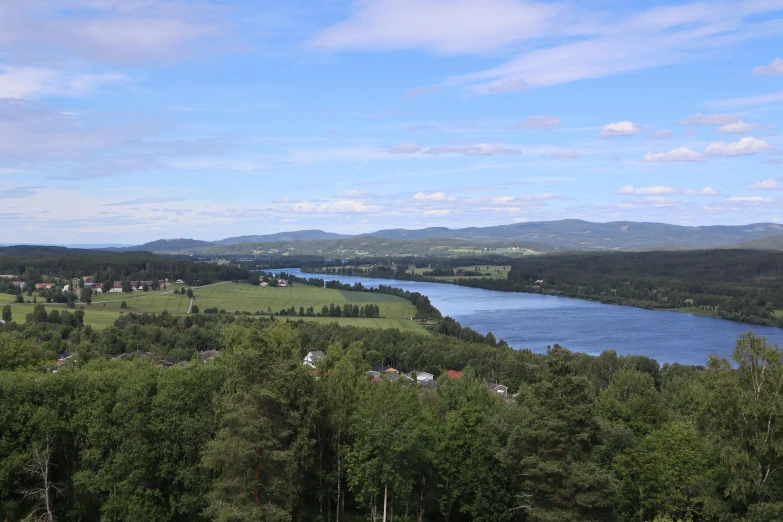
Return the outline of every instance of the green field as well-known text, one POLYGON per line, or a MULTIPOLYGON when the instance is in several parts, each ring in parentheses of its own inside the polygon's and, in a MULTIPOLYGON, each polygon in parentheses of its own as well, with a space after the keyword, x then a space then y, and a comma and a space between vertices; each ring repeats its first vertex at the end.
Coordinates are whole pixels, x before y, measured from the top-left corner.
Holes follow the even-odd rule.
POLYGON ((773 313, 774 316, 779 318, 783 318, 783 310, 775 310, 773 313))
MULTIPOLYGON (((472 279, 485 277, 490 277, 494 279, 506 279, 511 266, 509 265, 504 266, 500 265, 474 265, 470 266, 463 266, 457 267, 457 270, 474 271, 478 271, 483 274, 480 276, 437 276, 433 278, 439 280, 472 279), (486 273, 492 274, 489 276, 485 276, 486 273)), ((416 268, 416 274, 422 274, 429 269, 421 268, 416 268)))
POLYGON ((0 293, 0 304, 14 303, 15 299, 15 295, 0 293))
MULTIPOLYGON (((376 319, 313 317, 304 319, 321 322, 338 322, 339 324, 377 328, 395 328, 425 331, 419 323, 410 320, 417 312, 415 306, 403 298, 385 294, 326 289, 305 285, 297 285, 289 287, 266 287, 232 283, 223 283, 194 289, 194 303, 202 311, 208 308, 216 308, 230 312, 266 313, 270 310, 275 313, 293 306, 298 313, 300 306, 306 309, 312 306, 317 314, 324 307, 333 303, 342 307, 348 304, 362 306, 372 303, 378 305, 381 317, 376 319)), ((83 308, 85 312, 85 323, 99 328, 111 325, 120 314, 129 312, 158 314, 164 311, 174 314, 186 314, 190 299, 185 295, 172 293, 170 288, 164 292, 144 292, 100 294, 94 297, 91 305, 77 304, 77 308, 83 308), (128 306, 124 309, 120 308, 123 301, 128 306)), ((32 311, 32 304, 13 305, 14 321, 23 322, 25 315, 32 311)), ((0 294, 8 298, 0 303, 12 302, 15 297, 8 294, 0 294)), ((65 309, 64 305, 55 304, 45 306, 51 308, 65 309)))

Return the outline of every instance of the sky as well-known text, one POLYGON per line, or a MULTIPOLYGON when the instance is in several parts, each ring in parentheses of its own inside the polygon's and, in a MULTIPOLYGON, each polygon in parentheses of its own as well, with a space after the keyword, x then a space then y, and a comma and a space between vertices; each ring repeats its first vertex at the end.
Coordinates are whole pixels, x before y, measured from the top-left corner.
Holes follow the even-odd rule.
POLYGON ((556 1, 500 0, 336 0, 272 2, 233 0, 0 0, 0 243, 135 244, 162 238, 220 239, 233 236, 310 229, 356 234, 386 228, 465 227, 572 218, 600 221, 630 220, 695 225, 783 222, 783 19, 783 0, 676 2, 608 0, 556 1))

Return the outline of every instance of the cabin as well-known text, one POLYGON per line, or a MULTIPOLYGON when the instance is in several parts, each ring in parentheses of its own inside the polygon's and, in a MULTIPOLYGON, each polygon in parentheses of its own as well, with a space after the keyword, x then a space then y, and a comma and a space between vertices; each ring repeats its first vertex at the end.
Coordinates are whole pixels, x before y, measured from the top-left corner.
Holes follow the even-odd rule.
POLYGON ((454 370, 447 370, 447 372, 446 373, 451 380, 457 379, 462 377, 463 376, 463 372, 454 370))
POLYGON ((508 394, 508 388, 504 385, 497 383, 493 383, 491 382, 487 384, 487 388, 490 393, 496 394, 502 397, 506 397, 508 394))
POLYGON ((317 362, 325 356, 324 352, 320 350, 315 350, 307 353, 303 360, 303 364, 312 368, 315 368, 317 362))

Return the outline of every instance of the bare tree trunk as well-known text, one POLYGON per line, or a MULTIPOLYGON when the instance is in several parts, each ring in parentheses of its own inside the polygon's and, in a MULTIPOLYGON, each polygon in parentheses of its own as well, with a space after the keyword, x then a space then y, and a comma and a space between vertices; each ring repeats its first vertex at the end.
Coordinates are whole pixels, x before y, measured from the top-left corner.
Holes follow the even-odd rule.
POLYGON ((387 486, 385 486, 384 491, 384 495, 383 514, 383 522, 386 522, 387 499, 387 490, 388 490, 387 486))
POLYGON ((336 522, 340 522, 340 510, 341 488, 341 465, 340 450, 340 446, 339 441, 340 433, 338 430, 337 460, 338 467, 337 480, 337 491, 338 495, 336 507, 337 509, 336 518, 336 522))
POLYGON ((22 491, 24 497, 36 501, 36 505, 30 516, 44 522, 55 522, 56 518, 53 513, 53 496, 62 492, 50 481, 51 459, 53 448, 53 438, 47 431, 42 447, 34 446, 31 453, 29 463, 26 469, 27 474, 41 486, 35 487, 22 491))

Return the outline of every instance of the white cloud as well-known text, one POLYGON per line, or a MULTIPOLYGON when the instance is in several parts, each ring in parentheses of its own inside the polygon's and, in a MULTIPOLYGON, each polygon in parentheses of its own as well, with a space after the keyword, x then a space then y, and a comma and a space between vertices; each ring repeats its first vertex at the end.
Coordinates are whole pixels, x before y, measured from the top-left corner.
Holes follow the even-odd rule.
POLYGON ((422 148, 417 144, 402 144, 394 147, 389 150, 390 153, 395 154, 410 154, 419 152, 422 148))
POLYGON ((440 191, 438 192, 428 193, 420 192, 416 193, 413 197, 414 200, 423 201, 454 201, 456 198, 445 193, 440 191))
POLYGON ((750 184, 748 188, 754 190, 776 190, 783 189, 783 183, 777 180, 772 179, 768 179, 756 183, 750 184))
POLYGON ((163 164, 175 168, 186 170, 229 170, 249 173, 267 170, 270 166, 250 161, 244 161, 214 158, 199 158, 195 159, 190 159, 168 160, 163 161, 163 164))
POLYGON ((373 50, 424 49, 440 54, 479 54, 497 50, 519 41, 547 36, 553 31, 561 32, 559 23, 568 13, 564 4, 547 4, 516 0, 491 0, 479 2, 472 0, 377 0, 373 2, 356 2, 350 18, 316 33, 309 42, 311 46, 331 51, 350 50, 373 50))
POLYGON ((766 141, 752 137, 743 137, 737 142, 733 142, 727 143, 722 141, 711 143, 706 147, 704 153, 710 155, 733 156, 751 155, 761 153, 772 148, 766 141))
POLYGON ((428 210, 424 211, 424 214, 430 216, 439 217, 446 216, 450 214, 451 214, 451 210, 445 209, 436 209, 434 210, 428 210))
POLYGON ((663 129, 656 131, 652 132, 648 137, 653 140, 668 140, 672 138, 672 131, 663 129))
POLYGON ((707 157, 686 147, 682 147, 666 152, 651 152, 646 154, 642 159, 643 162, 653 163, 670 162, 694 162, 705 161, 707 157))
POLYGON ((628 121, 621 121, 604 125, 603 129, 598 135, 602 137, 609 137, 632 136, 637 134, 642 131, 642 126, 628 121))
POLYGON ((121 74, 110 73, 104 74, 84 74, 63 72, 58 70, 39 67, 13 67, 0 65, 0 98, 31 98, 46 95, 73 96, 81 96, 92 92, 102 85, 124 81, 128 78, 121 74))
POLYGON ((752 123, 748 123, 741 121, 736 121, 738 122, 729 123, 721 126, 716 129, 720 132, 729 133, 745 133, 752 132, 759 129, 760 125, 752 123))
POLYGON ((510 129, 518 130, 523 129, 529 129, 544 130, 553 128, 561 124, 562 122, 559 118, 544 116, 531 116, 518 122, 509 128, 510 129))
POLYGON ((636 187, 629 185, 617 190, 617 194, 622 195, 645 196, 659 196, 677 194, 680 192, 672 187, 664 186, 636 187))
POLYGON ((572 159, 577 158, 581 155, 577 151, 573 150, 562 150, 554 152, 549 156, 559 159, 572 159))
POLYGON ((339 198, 350 199, 364 199, 374 196, 369 193, 356 190, 349 190, 347 191, 342 191, 335 196, 339 198))
POLYGON ((506 147, 502 145, 482 143, 474 146, 467 146, 463 145, 455 146, 441 146, 431 147, 423 152, 427 154, 440 155, 450 154, 477 155, 486 155, 521 154, 521 149, 512 147, 506 147))
POLYGON ((736 122, 737 118, 731 114, 713 114, 707 115, 700 113, 695 114, 687 117, 680 122, 681 125, 727 125, 736 122))
POLYGON ((726 198, 726 201, 737 202, 748 202, 752 203, 771 202, 775 200, 769 197, 749 196, 734 196, 726 198))
POLYGON ((707 186, 698 191, 694 190, 686 190, 686 195, 691 196, 704 196, 711 197, 720 196, 719 192, 710 186, 707 186))
POLYGON ((768 75, 783 75, 783 60, 779 58, 774 58, 770 64, 763 66, 758 66, 753 69, 753 74, 768 75))
POLYGON ((382 208, 377 205, 369 205, 356 201, 342 200, 331 202, 316 202, 306 201, 293 204, 290 208, 293 212, 312 214, 341 214, 368 213, 377 211, 382 208))
POLYGON ((708 101, 706 104, 710 106, 719 107, 729 107, 755 105, 774 103, 783 101, 783 91, 772 93, 753 96, 708 101))

